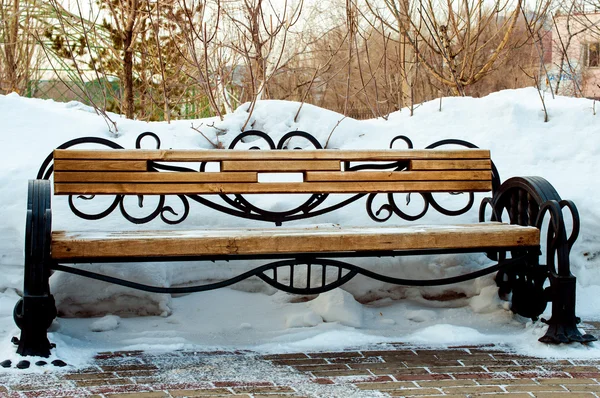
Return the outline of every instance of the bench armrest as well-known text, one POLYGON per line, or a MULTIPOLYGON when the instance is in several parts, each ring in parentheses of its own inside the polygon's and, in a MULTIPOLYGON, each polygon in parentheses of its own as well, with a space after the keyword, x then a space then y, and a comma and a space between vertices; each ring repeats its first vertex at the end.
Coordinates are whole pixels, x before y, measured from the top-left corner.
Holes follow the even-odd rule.
POLYGON ((15 322, 21 330, 21 337, 17 339, 18 345, 17 353, 24 356, 31 355, 49 357, 51 346, 45 333, 57 314, 53 297, 50 293, 49 282, 51 271, 51 255, 50 251, 52 215, 51 208, 51 184, 47 179, 29 180, 28 191, 25 244, 24 284, 23 297, 16 305, 13 314, 15 322))
MULTIPOLYGON (((576 279, 570 269, 570 251, 579 234, 580 222, 578 210, 572 201, 562 199, 552 185, 546 180, 540 177, 515 177, 504 182, 491 198, 486 198, 482 201, 479 212, 480 223, 485 221, 485 213, 488 205, 492 208, 491 221, 503 222, 503 217, 507 217, 510 224, 535 227, 542 230, 547 219, 545 250, 546 264, 540 266, 538 256, 534 256, 531 260, 517 267, 499 272, 496 277, 496 282, 500 289, 500 294, 512 293, 512 311, 535 320, 545 309, 548 301, 552 302, 552 318, 546 322, 549 326, 545 335, 540 338, 541 342, 555 344, 577 341, 587 343, 597 339, 589 334, 582 335, 576 326, 580 320, 575 314, 575 301, 576 279), (571 233, 567 236, 564 213, 565 208, 570 211, 572 220, 571 233), (547 278, 550 282, 550 287, 543 288, 547 278)), ((489 257, 505 258, 507 253, 496 253, 489 257)))

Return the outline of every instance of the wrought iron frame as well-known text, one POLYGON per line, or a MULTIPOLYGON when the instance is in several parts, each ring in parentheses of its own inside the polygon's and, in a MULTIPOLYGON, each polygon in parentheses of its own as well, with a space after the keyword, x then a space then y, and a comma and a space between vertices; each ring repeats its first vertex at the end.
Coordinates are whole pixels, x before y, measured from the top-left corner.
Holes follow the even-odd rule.
MULTIPOLYGON (((546 343, 588 342, 597 340, 592 335, 581 335, 576 325, 579 321, 575 314, 575 277, 570 273, 569 253, 579 231, 579 215, 573 202, 562 199, 547 181, 539 177, 512 178, 501 184, 496 167, 492 164, 492 197, 483 199, 479 211, 480 222, 486 221, 486 208, 491 207, 491 221, 501 221, 506 213, 511 224, 527 225, 542 228, 544 220, 548 218, 546 266, 539 263, 540 246, 526 247, 486 248, 451 250, 432 249, 410 251, 305 253, 262 255, 248 255, 169 257, 169 261, 261 259, 273 261, 224 281, 197 286, 166 288, 146 285, 64 265, 78 262, 153 261, 165 258, 77 258, 59 263, 52 259, 50 252, 51 230, 51 185, 49 180, 53 174, 52 153, 44 160, 36 179, 29 182, 25 258, 24 297, 15 305, 14 319, 21 332, 17 352, 22 355, 49 356, 52 345, 47 338, 46 331, 56 315, 54 300, 50 292, 48 281, 52 271, 61 271, 154 293, 190 293, 226 287, 255 275, 277 289, 296 294, 319 294, 338 287, 360 274, 386 283, 414 286, 431 286, 453 284, 497 272, 496 281, 502 294, 512 293, 512 311, 535 320, 544 311, 548 302, 552 302, 552 316, 547 333, 539 340, 546 343), (460 253, 484 252, 496 263, 486 268, 463 275, 441 279, 419 280, 396 278, 376 273, 341 260, 345 258, 460 253), (305 287, 294 286, 294 268, 300 265, 308 265, 305 287), (567 237, 563 211, 566 207, 570 211, 573 224, 571 234, 567 237), (321 285, 311 286, 313 266, 321 265, 321 285), (289 267, 289 285, 278 280, 278 270, 289 267), (337 278, 327 281, 327 269, 337 269, 337 278), (550 287, 544 288, 545 280, 550 280, 550 287)), ((144 217, 133 217, 125 208, 123 195, 117 195, 107 209, 97 214, 87 214, 76 207, 73 196, 68 197, 69 207, 76 216, 89 220, 103 219, 118 208, 125 219, 136 224, 143 224, 158 218, 169 225, 183 222, 189 214, 191 200, 218 211, 239 217, 282 224, 289 221, 309 218, 337 210, 366 196, 366 212, 374 221, 385 222, 395 215, 407 221, 414 221, 423 217, 431 207, 442 214, 454 216, 466 213, 474 205, 474 194, 469 192, 467 204, 459 210, 447 210, 437 202, 432 194, 415 192, 407 194, 407 203, 413 193, 423 198, 423 208, 419 214, 411 215, 399 208, 393 194, 385 194, 388 202, 375 209, 374 205, 376 194, 357 194, 330 205, 323 205, 329 194, 314 194, 302 204, 290 210, 276 212, 259 208, 241 195, 219 195, 225 204, 220 204, 199 195, 175 195, 183 204, 184 213, 178 214, 167 204, 165 195, 160 195, 156 208, 144 217), (167 215, 178 217, 171 220, 167 215)), ((269 149, 287 149, 291 139, 304 139, 317 150, 323 148, 311 134, 299 131, 287 133, 276 144, 266 133, 254 130, 239 134, 228 147, 232 149, 249 136, 264 140, 269 149)), ((345 170, 381 169, 402 171, 409 167, 405 160, 383 164, 346 164, 345 170)), ((102 138, 86 137, 68 141, 57 148, 64 149, 83 144, 97 144, 116 149, 123 149, 120 145, 102 138)), ((150 171, 196 171, 188 168, 151 161, 150 171)), ((448 145, 478 148, 469 142, 450 139, 430 144, 426 150, 448 145)), ((136 148, 140 148, 143 138, 152 137, 156 142, 156 149, 160 149, 160 139, 155 133, 145 132, 136 139, 136 148)), ((389 147, 402 140, 410 150, 414 146, 408 137, 397 136, 389 147)), ((143 196, 138 196, 138 207, 144 207, 143 196)), ((79 195, 76 199, 91 200, 95 197, 79 195)), ((206 163, 202 163, 198 171, 205 171, 206 163)))

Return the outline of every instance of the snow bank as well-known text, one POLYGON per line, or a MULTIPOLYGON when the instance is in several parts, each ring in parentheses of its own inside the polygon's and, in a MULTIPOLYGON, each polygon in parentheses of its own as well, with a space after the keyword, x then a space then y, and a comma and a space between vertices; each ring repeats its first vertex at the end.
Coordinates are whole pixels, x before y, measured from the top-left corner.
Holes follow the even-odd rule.
MULTIPOLYGON (((357 304, 338 290, 307 305, 277 294, 260 280, 248 280, 230 289, 180 297, 145 293, 57 272, 50 280, 61 314, 68 316, 101 316, 109 313, 122 316, 118 328, 89 336, 92 319, 60 319, 52 338, 67 345, 91 349, 118 344, 121 348, 184 347, 196 344, 207 346, 248 346, 266 349, 289 349, 340 344, 345 346, 393 339, 427 343, 437 340, 445 323, 459 328, 446 336, 451 343, 461 340, 452 336, 466 335, 472 340, 521 345, 523 350, 542 332, 539 327, 514 318, 497 297, 492 277, 450 286, 423 288, 398 287, 358 277, 343 287, 363 304, 357 304), (194 326, 194 332, 178 328, 187 322, 194 326), (137 315, 160 315, 142 318, 137 315)), ((589 100, 566 98, 547 99, 550 122, 544 123, 537 91, 531 88, 495 93, 484 98, 444 98, 440 113, 438 100, 419 105, 412 118, 406 111, 393 113, 388 119, 357 121, 305 103, 297 121, 293 121, 299 104, 285 101, 260 101, 249 124, 252 129, 267 131, 276 143, 287 132, 299 130, 313 134, 322 144, 329 140, 329 148, 387 148, 392 138, 401 134, 410 137, 418 149, 445 138, 464 139, 489 150, 503 180, 516 175, 537 175, 547 178, 564 197, 576 201, 582 217, 582 231, 572 253, 573 269, 579 280, 579 313, 589 319, 600 319, 596 298, 600 292, 600 199, 594 181, 599 181, 600 123, 589 100)), ((11 319, 12 307, 22 289, 23 244, 27 179, 34 178, 43 159, 57 146, 68 140, 88 135, 110 139, 127 148, 132 148, 139 133, 151 130, 160 136, 163 148, 210 148, 208 141, 190 127, 190 120, 168 123, 143 123, 111 115, 119 126, 118 136, 109 133, 107 124, 88 107, 79 104, 27 99, 13 94, 0 97, 0 116, 4 122, 0 141, 5 165, 0 171, 0 204, 4 214, 0 229, 0 353, 8 353, 12 348, 4 342, 16 331, 11 319)), ((81 267, 158 286, 182 286, 227 278, 258 265, 254 261, 200 264, 194 263, 110 264, 81 267)), ((436 278, 468 272, 489 263, 483 255, 468 255, 352 260, 357 264, 398 278, 436 278)), ((54 229, 138 229, 115 214, 98 222, 83 222, 70 214, 65 198, 53 198, 54 229)), ((245 104, 222 121, 213 118, 194 122, 209 139, 228 145, 239 132, 247 116, 245 104)), ((230 217, 192 203, 190 218, 177 228, 258 225, 254 222, 230 217)), ((309 222, 372 226, 377 224, 369 219, 362 202, 309 222)), ((476 222, 476 210, 456 218, 442 216, 431 210, 422 223, 476 222)), ((283 210, 287 203, 264 197, 254 199, 261 205, 283 210)), ((287 146, 307 147, 307 141, 294 138, 287 146)), ((240 148, 264 144, 259 140, 239 143, 240 148)), ((143 228, 168 228, 156 220, 143 228)), ((409 209, 418 210, 418 197, 413 195, 409 209)), ((151 211, 152 198, 147 198, 146 206, 137 212, 151 211)), ((406 224, 403 220, 392 218, 387 224, 406 224)), ((136 200, 127 203, 134 212, 136 200)), ((151 140, 142 142, 145 147, 153 146, 151 140)), ((563 355, 550 350, 548 355, 563 355)))
POLYGON ((363 326, 363 309, 360 303, 357 302, 351 294, 341 289, 337 289, 321 294, 315 299, 309 302, 308 305, 315 313, 321 316, 324 321, 329 322, 338 322, 343 325, 359 328, 363 326))

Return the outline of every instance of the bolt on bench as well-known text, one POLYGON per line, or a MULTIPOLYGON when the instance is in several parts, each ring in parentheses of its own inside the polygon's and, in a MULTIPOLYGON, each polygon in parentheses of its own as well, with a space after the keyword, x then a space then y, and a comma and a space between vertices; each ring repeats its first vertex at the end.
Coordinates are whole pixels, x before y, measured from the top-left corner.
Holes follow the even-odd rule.
POLYGON ((244 138, 253 136, 266 142, 271 150, 139 150, 143 137, 153 137, 160 149, 160 141, 154 133, 141 134, 134 150, 125 150, 115 143, 101 138, 82 138, 62 144, 45 161, 36 179, 29 182, 26 234, 24 296, 15 306, 14 319, 21 331, 17 352, 22 355, 49 356, 51 350, 46 331, 57 314, 48 281, 52 271, 62 271, 150 292, 165 293, 191 293, 225 287, 254 276, 287 293, 318 294, 340 286, 359 274, 385 282, 403 285, 424 286, 452 284, 495 272, 501 295, 512 293, 512 311, 535 320, 551 301, 552 313, 547 332, 539 341, 547 343, 591 342, 595 337, 579 333, 575 311, 575 277, 570 273, 569 252, 580 230, 577 209, 571 201, 562 200, 552 186, 540 177, 511 178, 502 184, 488 152, 462 140, 443 140, 421 150, 412 149, 412 141, 401 135, 391 142, 403 141, 410 149, 366 150, 325 150, 312 135, 302 132, 287 133, 277 145, 262 131, 247 131, 235 138, 228 149, 234 149, 244 138), (230 279, 198 286, 167 288, 150 286, 72 267, 74 263, 213 260, 237 260, 265 259, 268 263, 230 279), (49 179, 53 174, 55 195, 68 195, 69 206, 75 215, 91 221, 106 217, 118 208, 126 220, 141 225, 158 217, 168 224, 179 224, 188 217, 191 201, 234 216, 276 223, 276 227, 244 229, 208 229, 201 226, 188 230, 79 232, 52 230, 51 187, 49 179), (482 252, 496 263, 486 268, 460 276, 428 280, 409 280, 382 275, 345 261, 355 257, 395 256, 482 252), (422 218, 430 207, 450 217, 468 212, 474 204, 474 192, 490 192, 492 196, 482 201, 479 213, 480 223, 457 225, 350 227, 279 227, 285 222, 313 217, 339 209, 365 197, 367 214, 376 222, 385 222, 395 215, 410 222, 422 218), (311 194, 304 202, 286 211, 265 210, 251 203, 244 194, 311 194), (158 195, 156 208, 146 217, 133 217, 124 206, 125 195, 137 195, 142 208, 144 195, 158 195), (75 198, 91 200, 97 195, 114 195, 114 200, 102 213, 88 214, 75 207, 75 198), (408 215, 395 202, 394 193, 411 193, 422 197, 424 205, 420 214, 408 215), (468 194, 467 205, 457 210, 447 210, 433 196, 438 193, 468 194), (260 173, 301 173, 298 182, 259 182, 260 173), (308 140, 315 150, 284 150, 291 138, 308 140), (540 234, 544 219, 548 219, 545 264, 540 264, 540 234), (567 237, 563 215, 565 209, 571 212, 574 227, 567 237), (104 144, 109 150, 72 149, 79 144, 104 144), (178 215, 167 203, 167 195, 184 207, 178 215), (381 193, 388 202, 376 206, 375 198, 381 193), (219 172, 206 171, 209 163, 219 164, 219 172), (199 171, 184 166, 190 162, 200 163, 199 171), (467 148, 436 149, 443 145, 463 146, 467 148), (487 206, 491 211, 490 222, 485 222, 487 206), (331 194, 345 194, 340 199, 331 194), (551 286, 543 288, 547 279, 551 286))

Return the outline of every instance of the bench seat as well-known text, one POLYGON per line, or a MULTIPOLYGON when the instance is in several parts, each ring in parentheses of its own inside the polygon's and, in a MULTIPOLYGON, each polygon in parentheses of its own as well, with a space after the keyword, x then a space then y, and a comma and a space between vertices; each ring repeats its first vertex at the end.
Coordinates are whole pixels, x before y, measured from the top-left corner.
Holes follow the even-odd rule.
POLYGON ((540 234, 538 228, 490 222, 485 223, 454 225, 382 227, 348 227, 328 226, 285 228, 226 229, 96 232, 53 231, 52 236, 52 259, 66 260, 78 258, 200 256, 212 256, 246 254, 262 255, 271 254, 345 252, 366 251, 424 250, 429 248, 444 249, 527 247, 538 246, 540 234))

